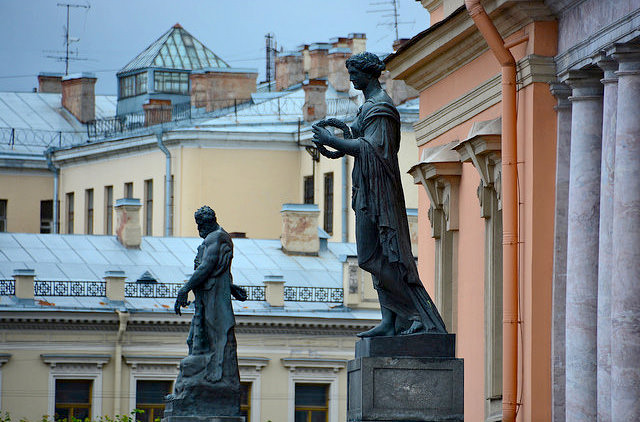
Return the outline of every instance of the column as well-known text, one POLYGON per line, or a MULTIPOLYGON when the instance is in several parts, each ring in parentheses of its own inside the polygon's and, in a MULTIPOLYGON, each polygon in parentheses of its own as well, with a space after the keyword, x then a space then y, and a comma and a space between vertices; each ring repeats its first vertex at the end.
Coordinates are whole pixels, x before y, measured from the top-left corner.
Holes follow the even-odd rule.
POLYGON ((601 81, 604 86, 601 172, 600 185, 599 245, 598 268, 597 333, 597 422, 611 422, 611 307, 610 303, 612 267, 612 240, 615 146, 617 94, 617 79, 615 72, 618 66, 617 62, 607 57, 600 57, 597 64, 604 72, 604 77, 601 81))
POLYGON ((598 243, 601 141, 602 135, 603 86, 600 81, 601 71, 571 71, 566 82, 572 89, 572 112, 567 245, 566 312, 566 390, 566 421, 592 422, 596 420, 597 410, 597 336, 598 243))
POLYGON ((565 362, 566 290, 567 236, 567 215, 569 191, 569 177, 571 130, 571 104, 568 98, 571 91, 566 85, 559 83, 553 83, 550 88, 552 93, 557 99, 557 146, 556 169, 555 225, 553 282, 552 309, 552 422, 565 422, 565 362))
POLYGON ((640 45, 617 45, 613 57, 619 62, 618 79, 618 91, 615 151, 615 169, 612 243, 613 247, 613 271, 611 281, 611 317, 612 327, 611 350, 611 408, 612 421, 625 421, 640 420, 640 176, 640 45))

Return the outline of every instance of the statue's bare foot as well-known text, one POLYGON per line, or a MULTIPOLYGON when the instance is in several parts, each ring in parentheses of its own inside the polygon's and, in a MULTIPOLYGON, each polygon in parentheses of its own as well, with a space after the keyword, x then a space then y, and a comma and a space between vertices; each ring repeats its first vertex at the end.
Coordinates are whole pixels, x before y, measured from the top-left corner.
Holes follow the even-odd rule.
POLYGON ((383 322, 379 325, 367 331, 357 334, 358 337, 366 337, 387 336, 393 336, 395 333, 393 325, 389 324, 383 322))
POLYGON ((413 321, 412 325, 406 330, 402 332, 401 331, 401 335, 415 334, 415 333, 424 332, 425 328, 422 322, 420 321, 413 321))

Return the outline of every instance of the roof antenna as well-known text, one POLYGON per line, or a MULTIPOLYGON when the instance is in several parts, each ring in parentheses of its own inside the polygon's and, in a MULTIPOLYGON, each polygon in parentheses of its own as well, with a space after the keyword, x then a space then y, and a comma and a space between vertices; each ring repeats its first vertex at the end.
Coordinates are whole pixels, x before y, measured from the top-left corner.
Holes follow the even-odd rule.
POLYGON ((270 93, 271 89, 271 82, 276 80, 276 74, 275 59, 277 55, 277 46, 275 42, 273 33, 269 33, 265 35, 266 47, 266 76, 265 74, 268 90, 270 93))
POLYGON ((70 55, 70 44, 73 42, 78 42, 79 38, 70 37, 70 8, 78 8, 91 9, 89 4, 86 5, 69 3, 57 3, 57 7, 66 7, 66 15, 65 38, 65 52, 64 56, 47 56, 47 57, 56 59, 65 62, 65 75, 69 75, 69 62, 72 60, 88 60, 86 59, 77 57, 77 51, 75 56, 70 55))

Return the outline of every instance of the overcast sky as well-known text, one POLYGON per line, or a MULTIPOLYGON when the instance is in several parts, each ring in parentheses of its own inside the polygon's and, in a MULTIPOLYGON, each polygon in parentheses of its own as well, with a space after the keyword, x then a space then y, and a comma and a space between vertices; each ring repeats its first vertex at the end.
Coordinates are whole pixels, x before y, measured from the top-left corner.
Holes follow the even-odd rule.
MULTIPOLYGON (((58 7, 58 3, 90 4, 90 9, 71 8, 70 36, 81 39, 72 46, 87 61, 75 61, 70 64, 70 73, 85 71, 95 72, 98 78, 96 94, 115 94, 116 85, 115 73, 177 22, 233 67, 258 68, 261 81, 264 77, 265 33, 272 32, 278 45, 289 51, 302 43, 325 42, 336 36, 344 36, 353 32, 367 33, 368 50, 379 53, 390 52, 395 35, 393 27, 384 23, 391 22, 390 12, 370 13, 377 9, 391 10, 393 2, 386 0, 183 0, 0 0, 0 68, 0 91, 30 91, 37 86, 37 74, 42 71, 64 72, 64 63, 46 57, 64 52, 64 29, 66 22, 66 8, 58 7)), ((429 15, 417 0, 398 0, 399 20, 406 23, 399 25, 399 38, 409 38, 427 28, 429 15)))

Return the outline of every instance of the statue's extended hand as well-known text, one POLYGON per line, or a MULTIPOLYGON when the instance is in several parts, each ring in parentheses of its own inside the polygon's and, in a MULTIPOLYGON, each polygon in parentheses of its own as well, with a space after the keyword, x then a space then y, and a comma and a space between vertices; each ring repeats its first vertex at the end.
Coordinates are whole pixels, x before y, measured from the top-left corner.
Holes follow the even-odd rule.
POLYGON ((313 141, 318 144, 325 145, 330 144, 331 139, 333 136, 330 131, 323 127, 321 127, 315 124, 311 126, 314 134, 313 141))
POLYGON ((185 307, 189 306, 188 295, 188 291, 186 291, 182 289, 180 289, 177 294, 177 296, 176 301, 174 306, 174 310, 177 315, 181 315, 181 307, 185 307))

